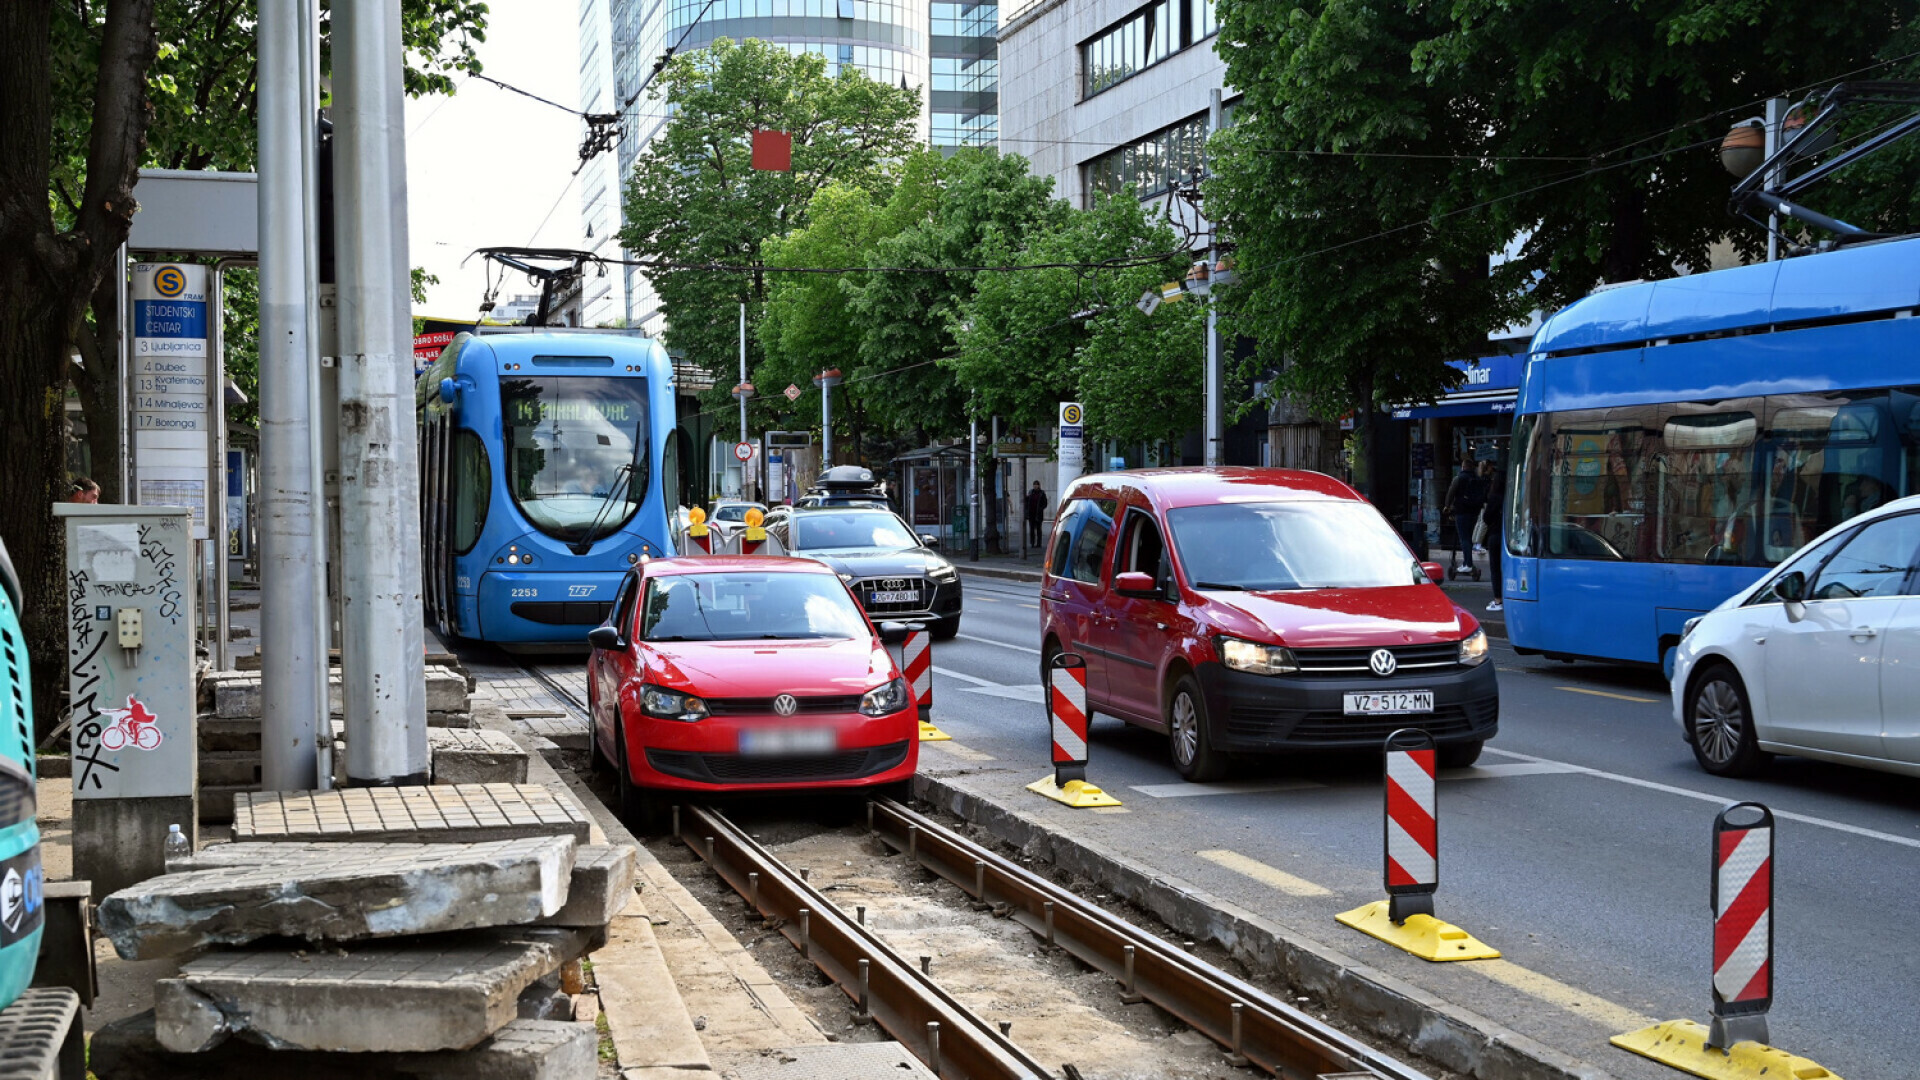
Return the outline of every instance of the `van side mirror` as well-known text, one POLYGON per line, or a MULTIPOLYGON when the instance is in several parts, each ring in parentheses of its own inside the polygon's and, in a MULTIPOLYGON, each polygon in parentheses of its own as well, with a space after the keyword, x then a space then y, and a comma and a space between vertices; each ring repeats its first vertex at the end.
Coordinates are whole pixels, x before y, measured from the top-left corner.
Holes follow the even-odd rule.
POLYGON ((1135 596, 1160 596, 1162 591, 1152 575, 1142 572, 1134 571, 1120 573, 1115 579, 1114 589, 1122 595, 1135 596))
POLYGON ((1421 570, 1432 583, 1437 585, 1445 583, 1445 571, 1442 565, 1436 562, 1429 561, 1420 563, 1421 570))
POLYGON ((587 639, 590 645, 595 649, 613 651, 622 648, 624 644, 619 631, 616 627, 609 625, 602 625, 594 628, 588 632, 587 639))
POLYGON ((1805 600, 1806 578, 1804 573, 1796 570, 1783 575, 1773 586, 1773 591, 1780 599, 1789 603, 1801 603, 1805 600))

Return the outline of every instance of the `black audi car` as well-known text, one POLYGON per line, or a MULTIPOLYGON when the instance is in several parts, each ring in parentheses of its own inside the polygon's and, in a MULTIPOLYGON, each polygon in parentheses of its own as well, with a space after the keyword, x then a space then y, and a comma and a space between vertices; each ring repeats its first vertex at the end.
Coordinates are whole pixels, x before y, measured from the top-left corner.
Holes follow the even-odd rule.
POLYGON ((875 619, 927 622, 935 639, 950 639, 958 632, 962 611, 962 587, 954 566, 931 548, 932 537, 917 537, 907 523, 892 511, 875 507, 797 507, 768 526, 770 533, 789 554, 825 562, 841 576, 868 614, 875 619))

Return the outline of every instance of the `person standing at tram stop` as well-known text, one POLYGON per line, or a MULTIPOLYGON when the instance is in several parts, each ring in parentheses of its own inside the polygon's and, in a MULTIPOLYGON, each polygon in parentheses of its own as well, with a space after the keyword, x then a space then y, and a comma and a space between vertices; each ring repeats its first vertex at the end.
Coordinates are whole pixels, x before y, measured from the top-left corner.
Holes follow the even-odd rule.
POLYGON ((1497 460, 1487 464, 1486 500, 1482 516, 1486 526, 1483 542, 1489 556, 1493 598, 1486 608, 1488 612, 1503 612, 1503 583, 1501 573, 1501 563, 1504 545, 1503 532, 1505 513, 1506 473, 1497 460))
POLYGON ((73 476, 70 481, 69 494, 66 501, 72 503, 95 504, 99 502, 100 489, 97 484, 88 477, 80 476, 73 476))
POLYGON ((1468 574, 1472 572, 1472 531, 1485 503, 1485 490, 1474 463, 1469 459, 1463 463, 1459 472, 1450 483, 1443 506, 1445 511, 1454 523, 1458 555, 1454 569, 1455 574, 1468 574))
POLYGON ((1029 542, 1034 547, 1039 547, 1043 539, 1043 525, 1048 503, 1047 497, 1041 486, 1041 481, 1034 480, 1024 499, 1024 516, 1029 542))

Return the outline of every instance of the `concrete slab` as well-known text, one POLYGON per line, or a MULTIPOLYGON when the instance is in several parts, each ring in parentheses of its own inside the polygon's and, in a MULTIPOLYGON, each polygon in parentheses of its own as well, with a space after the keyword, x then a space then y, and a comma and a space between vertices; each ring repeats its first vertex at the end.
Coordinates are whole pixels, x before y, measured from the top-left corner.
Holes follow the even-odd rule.
MULTIPOLYGON (((220 672, 205 676, 212 688, 213 712, 216 717, 226 719, 261 716, 261 682, 258 672, 220 672)), ((424 670, 426 707, 430 712, 462 713, 467 712, 469 692, 466 676, 453 668, 430 664, 424 670)), ((336 669, 329 678, 329 710, 336 715, 342 713, 342 694, 339 674, 336 669)))
POLYGON ((586 813, 572 797, 535 784, 462 784, 385 788, 353 788, 321 792, 244 792, 235 794, 233 836, 236 841, 404 841, 438 843, 475 842, 541 835, 571 835, 580 843, 589 843, 590 825, 586 813))
POLYGON ((874 1042, 799 1046, 749 1052, 736 1052, 716 1057, 715 1069, 730 1080, 936 1080, 936 1076, 898 1042, 874 1042))
POLYGON ((469 844, 325 843, 237 843, 211 846, 195 857, 191 871, 163 875, 113 893, 100 905, 100 927, 123 959, 142 960, 179 955, 207 946, 244 944, 265 937, 290 937, 318 941, 343 941, 520 924, 556 914, 567 901, 576 845, 570 836, 548 836, 469 844))
POLYGON ((518 997, 527 987, 585 949, 589 939, 584 930, 532 929, 451 934, 350 946, 333 951, 299 952, 271 949, 214 952, 183 965, 178 977, 155 983, 155 1032, 160 1045, 177 1053, 202 1053, 238 1034, 278 1050, 312 1050, 355 1053, 454 1050, 471 1048, 516 1018, 518 997))
POLYGON ((604 927, 624 910, 633 897, 636 880, 636 850, 631 844, 585 845, 577 847, 565 905, 557 912, 538 921, 543 925, 578 927, 604 927))
POLYGON ((587 724, 583 719, 567 716, 540 716, 522 715, 510 710, 508 714, 517 733, 546 739, 563 749, 576 750, 587 750, 589 735, 587 724))
POLYGON ((469 729, 475 726, 472 713, 468 711, 456 711, 452 712, 434 711, 428 713, 428 729, 469 729))
POLYGON ((524 783, 527 779, 529 753, 505 733, 485 730, 445 727, 430 727, 427 734, 431 765, 432 782, 437 784, 484 783, 524 783))
POLYGON ((304 1080, 577 1080, 595 1075, 597 1040, 592 1025, 560 1021, 513 1020, 470 1050, 417 1053, 368 1053, 347 1055, 316 1052, 275 1050, 239 1039, 230 1040, 206 1053, 174 1053, 159 1044, 152 1010, 105 1025, 92 1036, 89 1065, 99 1080, 258 1080, 263 1076, 296 1076, 304 1080))

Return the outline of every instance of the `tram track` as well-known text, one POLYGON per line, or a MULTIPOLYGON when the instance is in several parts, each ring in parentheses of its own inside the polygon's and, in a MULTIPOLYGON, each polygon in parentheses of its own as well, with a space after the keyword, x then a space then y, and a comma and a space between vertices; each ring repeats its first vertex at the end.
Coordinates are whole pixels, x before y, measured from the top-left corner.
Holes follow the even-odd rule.
POLYGON ((579 719, 592 723, 586 701, 575 695, 572 690, 546 670, 522 657, 514 657, 515 662, 529 677, 533 679, 569 712, 579 719))
MULTIPOLYGON (((1225 1050, 1231 1064, 1244 1065, 1290 1080, 1429 1080, 1427 1075, 1147 932, 915 811, 889 799, 868 803, 870 833, 887 847, 909 856, 913 864, 955 885, 973 902, 1024 927, 1042 942, 1115 980, 1123 1003, 1149 1001, 1225 1050)), ((749 908, 849 998, 856 1018, 874 1022, 947 1080, 1034 1080, 1055 1075, 997 1028, 967 1008, 925 970, 915 968, 864 922, 864 909, 851 916, 810 880, 808 870, 795 870, 719 812, 707 806, 676 807, 672 834, 747 902, 749 908)))

